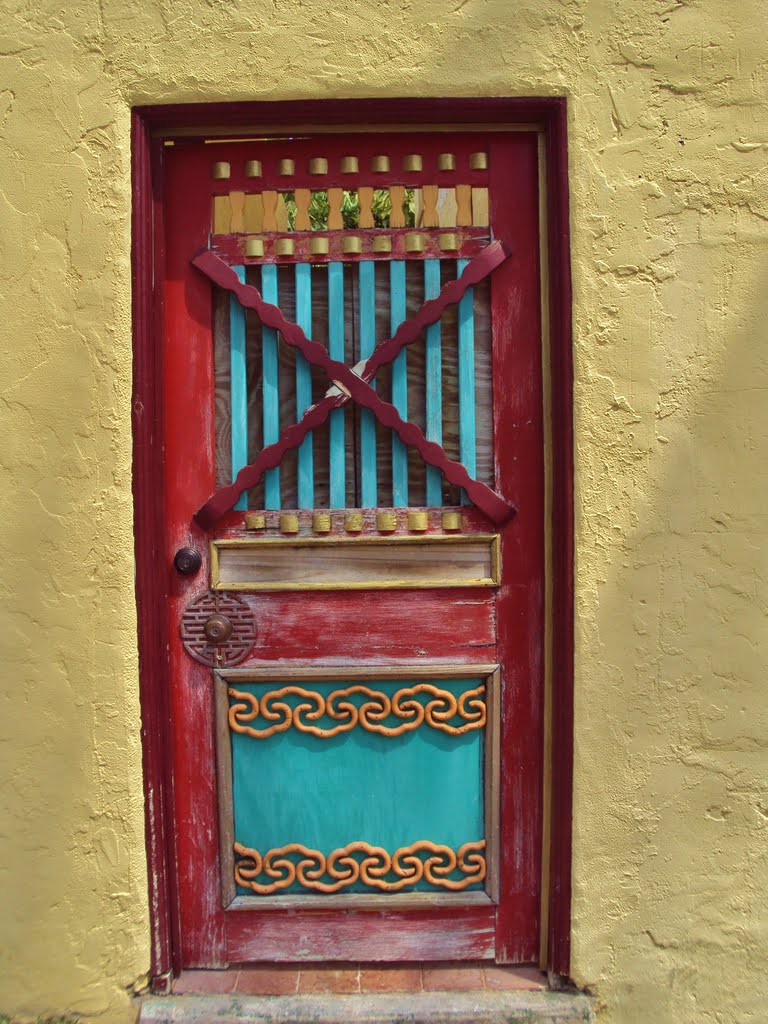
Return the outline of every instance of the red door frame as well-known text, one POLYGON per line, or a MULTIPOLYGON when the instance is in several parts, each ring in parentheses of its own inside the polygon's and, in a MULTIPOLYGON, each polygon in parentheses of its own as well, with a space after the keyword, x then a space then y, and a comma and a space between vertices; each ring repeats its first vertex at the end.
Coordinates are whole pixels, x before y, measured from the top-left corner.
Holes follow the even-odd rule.
POLYGON ((154 991, 166 991, 178 966, 179 939, 170 809, 173 780, 166 739, 169 723, 166 671, 166 601, 157 572, 163 534, 162 447, 163 390, 159 364, 161 348, 155 343, 163 320, 159 286, 163 278, 164 239, 161 214, 164 138, 181 134, 200 138, 213 128, 284 127, 289 124, 320 128, 356 124, 456 126, 459 122, 492 128, 516 122, 541 127, 545 146, 550 365, 551 510, 552 642, 550 653, 550 785, 547 968, 556 974, 568 976, 570 947, 571 806, 573 745, 573 474, 571 302, 566 120, 565 98, 527 99, 484 99, 370 100, 182 105, 135 108, 132 115, 133 230, 133 303, 134 368, 133 397, 135 548, 146 831, 151 915, 151 974, 154 991))

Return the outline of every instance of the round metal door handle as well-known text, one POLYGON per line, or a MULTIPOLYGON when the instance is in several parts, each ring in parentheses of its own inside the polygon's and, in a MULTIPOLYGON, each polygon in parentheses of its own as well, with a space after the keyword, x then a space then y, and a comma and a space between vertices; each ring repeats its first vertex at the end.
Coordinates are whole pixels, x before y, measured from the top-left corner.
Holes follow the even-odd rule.
POLYGON ((202 559, 200 553, 193 547, 186 546, 178 549, 175 554, 174 559, 174 566, 177 572, 182 575, 189 576, 195 575, 201 569, 202 559))
POLYGON ((226 616, 222 614, 215 614, 207 619, 203 628, 204 633, 209 643, 216 644, 225 644, 231 637, 234 629, 232 621, 226 616))

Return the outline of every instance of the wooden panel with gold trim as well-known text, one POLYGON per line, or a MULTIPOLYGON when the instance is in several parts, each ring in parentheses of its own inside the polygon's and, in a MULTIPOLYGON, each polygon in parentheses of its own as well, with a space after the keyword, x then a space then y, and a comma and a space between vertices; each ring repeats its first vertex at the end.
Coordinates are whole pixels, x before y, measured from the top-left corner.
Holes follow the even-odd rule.
POLYGON ((211 545, 211 586, 213 590, 271 591, 388 589, 397 588, 494 587, 499 581, 499 537, 495 534, 472 534, 452 535, 431 534, 423 536, 348 537, 344 536, 281 538, 256 537, 212 540, 211 545))

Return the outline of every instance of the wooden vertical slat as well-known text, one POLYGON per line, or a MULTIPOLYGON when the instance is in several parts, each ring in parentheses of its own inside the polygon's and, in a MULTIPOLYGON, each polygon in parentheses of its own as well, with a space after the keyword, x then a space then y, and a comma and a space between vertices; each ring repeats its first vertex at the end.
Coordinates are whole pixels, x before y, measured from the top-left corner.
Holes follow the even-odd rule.
POLYGON ((403 210, 403 204, 405 196, 405 190, 403 186, 395 185, 391 185, 389 189, 391 208, 389 223, 390 228, 401 228, 406 227, 405 216, 403 210))
MULTIPOLYGON (((476 421, 475 376, 474 311, 474 289, 470 288, 463 295, 458 306, 458 393, 459 415, 459 458, 472 478, 476 477, 476 421)), ((462 259, 457 261, 457 276, 462 273, 469 260, 462 259)), ((462 503, 467 504, 467 498, 462 491, 462 503)))
POLYGON ((262 193, 263 213, 263 230, 269 232, 273 232, 278 230, 277 215, 277 209, 279 196, 277 192, 272 190, 267 190, 262 193))
MULTIPOLYGON (((360 451, 361 507, 372 508, 377 506, 376 437, 376 420, 371 410, 362 409, 360 419, 360 451)), ((374 262, 366 260, 359 262, 359 294, 360 308, 359 359, 366 359, 373 353, 375 346, 375 320, 376 306, 374 262)), ((371 380, 371 387, 375 386, 371 380)))
POLYGON ((360 186, 358 189, 359 215, 359 227, 365 229, 374 227, 374 218, 372 209, 373 195, 374 191, 372 187, 366 186, 360 186))
POLYGON ((421 191, 423 206, 421 221, 421 225, 426 228, 435 227, 439 226, 439 218, 437 209, 438 195, 438 186, 432 185, 423 185, 421 191))
POLYGON ((489 213, 489 191, 487 187, 476 187, 472 189, 472 222, 474 226, 488 226, 490 222, 489 213))
MULTIPOLYGON (((246 334, 245 311, 235 296, 230 295, 230 391, 231 413, 231 473, 233 481, 240 469, 248 463, 248 407, 246 353, 246 334)), ((234 507, 237 511, 247 509, 247 492, 241 495, 234 507)), ((241 265, 232 267, 241 283, 245 283, 245 267, 241 265)))
POLYGON ((225 234, 230 232, 231 212, 230 196, 228 195, 216 195, 213 197, 212 224, 212 230, 214 234, 225 234))
POLYGON ((245 193, 242 191, 234 191, 229 194, 230 204, 230 232, 235 233, 241 233, 245 231, 245 193))
MULTIPOLYGON (((329 354, 335 360, 345 362, 344 264, 334 262, 328 265, 328 288, 329 354)), ((332 411, 330 417, 330 508, 346 508, 345 439, 345 409, 341 408, 332 411)))
MULTIPOLYGON (((426 397, 426 438, 442 444, 442 360, 441 327, 439 322, 429 326, 426 331, 426 370, 425 375, 426 397)), ((440 290, 440 260, 424 260, 424 290, 425 300, 436 298, 440 290)), ((442 505, 442 475, 436 467, 426 466, 426 505, 437 506, 442 505)))
MULTIPOLYGON (((301 443, 298 453, 298 508, 313 508, 314 501, 313 437, 310 431, 301 443)), ((296 321, 307 336, 311 337, 312 327, 311 265, 307 263, 296 263, 295 271, 296 321)), ((304 412, 312 403, 312 380, 310 367, 303 354, 296 352, 296 416, 298 421, 304 412)))
POLYGON ((457 207, 456 216, 456 226, 472 226, 472 190, 470 185, 458 184, 455 189, 455 195, 457 207))
MULTIPOLYGON (((395 260, 390 263, 390 336, 394 335, 397 329, 406 318, 406 286, 405 261, 395 260)), ((392 473, 393 503, 394 507, 407 506, 409 501, 408 478, 408 455, 406 447, 397 435, 393 431, 392 438, 392 473)), ((403 348, 392 364, 392 402, 404 420, 408 419, 408 398, 407 357, 406 348, 403 348)))
POLYGON ((342 213, 343 189, 334 187, 327 190, 328 201, 329 205, 328 222, 328 230, 342 230, 344 226, 342 213))
POLYGON ((296 188, 294 195, 296 210, 294 229, 298 231, 307 231, 311 229, 309 210, 311 199, 311 190, 304 188, 296 188))
MULTIPOLYGON (((280 430, 278 368, 278 342, 277 333, 274 329, 264 326, 262 330, 262 377, 263 399, 263 437, 265 446, 275 443, 278 439, 280 430)), ((281 508, 280 491, 280 468, 276 467, 265 472, 264 480, 266 509, 277 509, 281 508)), ((264 300, 276 305, 278 301, 277 268, 275 264, 263 264, 262 269, 262 293, 264 300)))
POLYGON ((246 194, 244 204, 244 223, 246 232, 260 232, 263 227, 264 210, 262 196, 259 192, 258 193, 246 194))

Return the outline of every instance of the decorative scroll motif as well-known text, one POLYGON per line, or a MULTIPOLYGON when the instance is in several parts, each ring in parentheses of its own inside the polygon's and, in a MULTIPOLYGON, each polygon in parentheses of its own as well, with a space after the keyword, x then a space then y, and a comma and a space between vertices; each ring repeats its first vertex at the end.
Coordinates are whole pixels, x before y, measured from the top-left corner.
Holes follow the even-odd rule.
POLYGON ((333 851, 326 858, 321 852, 296 843, 273 849, 264 854, 235 842, 234 849, 237 858, 234 869, 235 883, 260 895, 269 895, 287 889, 296 882, 306 889, 328 894, 337 892, 358 882, 384 892, 398 892, 422 881, 444 889, 459 891, 483 881, 486 876, 485 841, 466 842, 456 852, 449 847, 422 840, 397 850, 391 855, 382 848, 358 841, 333 851), (450 879, 457 870, 464 877, 450 879), (259 881, 260 876, 266 876, 266 880, 259 881))
POLYGON ((188 654, 197 661, 211 667, 221 667, 237 665, 246 658, 252 647, 256 637, 256 622, 250 607, 243 599, 233 595, 218 593, 207 593, 188 605, 182 616, 180 627, 181 639, 188 654))
POLYGON ((233 731, 259 739, 265 739, 291 728, 321 738, 329 738, 357 727, 391 738, 415 730, 424 723, 437 730, 456 736, 485 727, 486 720, 485 685, 463 692, 459 697, 430 683, 418 683, 398 690, 391 696, 358 683, 332 692, 327 696, 292 684, 264 694, 259 700, 254 694, 229 688, 229 696, 236 701, 229 709, 229 725, 233 731), (337 724, 325 726, 315 724, 326 715, 337 724), (260 718, 266 725, 260 730, 248 724, 260 718), (293 707, 284 699, 290 696, 300 698, 300 702, 293 707), (365 700, 357 706, 351 698, 357 694, 365 700), (399 724, 389 726, 384 723, 393 716, 399 724), (462 724, 449 724, 457 717, 462 724), (424 704, 419 698, 423 694, 428 698, 424 704))
POLYGON ((256 287, 241 282, 234 270, 210 250, 203 250, 192 261, 193 265, 217 285, 233 294, 243 308, 254 310, 265 326, 277 331, 287 344, 301 351, 307 362, 323 370, 331 382, 331 387, 323 400, 309 407, 297 423, 287 428, 276 443, 266 446, 254 462, 240 470, 234 483, 220 489, 194 515, 201 527, 208 528, 233 507, 242 491, 256 485, 265 471, 278 465, 287 451, 300 445, 309 432, 321 426, 333 410, 351 400, 372 412, 382 425, 392 429, 404 444, 415 448, 427 464, 439 470, 450 483, 463 488, 469 499, 497 525, 505 524, 514 514, 514 507, 481 481, 472 478, 463 465, 450 459, 441 445, 426 438, 418 426, 402 419, 394 405, 383 400, 369 383, 382 366, 392 362, 404 347, 420 338, 426 327, 436 322, 448 305, 458 302, 467 289, 481 280, 509 257, 510 251, 501 241, 487 246, 464 270, 459 278, 446 284, 436 298, 426 301, 415 316, 401 325, 393 336, 378 346, 367 361, 353 370, 342 362, 333 359, 322 345, 309 339, 297 323, 288 321, 277 306, 265 301, 256 287))

